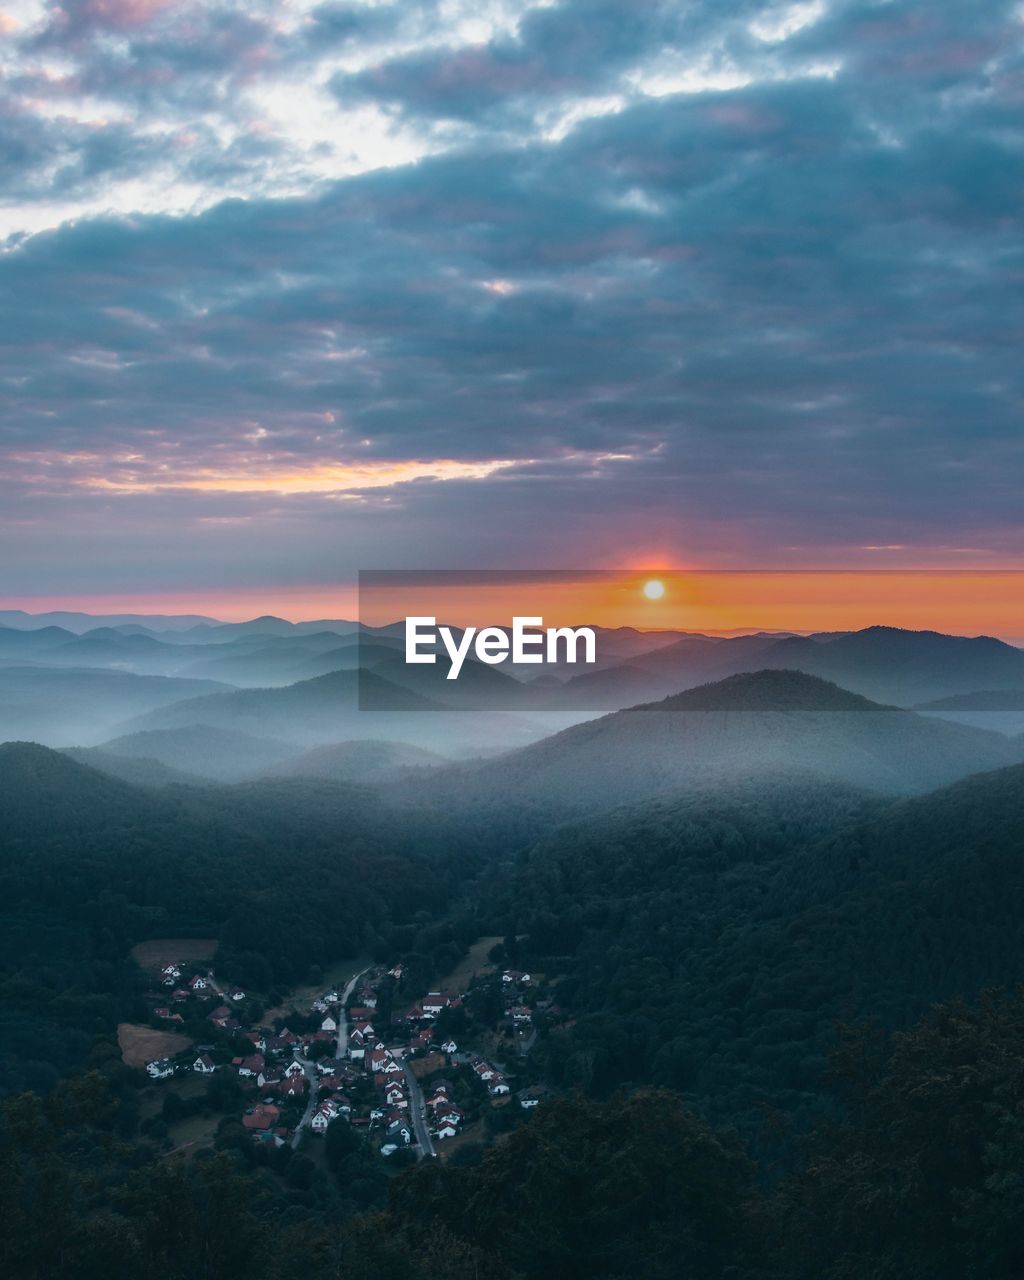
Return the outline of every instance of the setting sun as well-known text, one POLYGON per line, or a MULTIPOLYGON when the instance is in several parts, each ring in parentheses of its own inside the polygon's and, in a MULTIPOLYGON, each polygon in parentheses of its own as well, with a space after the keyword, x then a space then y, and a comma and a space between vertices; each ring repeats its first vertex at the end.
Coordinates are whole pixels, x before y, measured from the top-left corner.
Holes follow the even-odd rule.
POLYGON ((643 592, 647 599, 653 601, 659 600, 665 595, 665 588, 663 583, 658 580, 649 580, 644 585, 643 592))

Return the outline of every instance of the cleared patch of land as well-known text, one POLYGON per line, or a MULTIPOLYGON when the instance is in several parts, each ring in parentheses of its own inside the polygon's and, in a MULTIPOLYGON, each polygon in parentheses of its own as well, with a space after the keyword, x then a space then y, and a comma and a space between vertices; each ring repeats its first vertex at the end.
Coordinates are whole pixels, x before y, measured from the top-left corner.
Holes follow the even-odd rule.
POLYGON ((188 1037, 174 1033, 160 1031, 144 1025, 121 1023, 117 1029, 118 1043, 122 1053, 122 1058, 126 1065, 133 1067, 143 1067, 147 1062, 160 1058, 173 1056, 189 1047, 192 1042, 188 1037))
POLYGON ((417 1080, 424 1078, 435 1072, 442 1070, 447 1066, 447 1057, 441 1053, 431 1053, 423 1057, 410 1060, 409 1064, 412 1072, 417 1080))
POLYGON ((168 963, 193 963, 212 959, 219 945, 218 940, 214 939, 182 938, 156 939, 141 942, 131 949, 131 955, 142 968, 156 970, 168 963))
POLYGON ((373 962, 369 956, 361 958, 346 960, 325 969, 323 978, 317 984, 301 984, 292 991, 281 1004, 264 1012, 263 1020, 268 1026, 276 1017, 286 1017, 293 1008, 301 1012, 308 1008, 316 998, 329 989, 336 988, 341 990, 354 975, 361 972, 373 962))
POLYGON ((172 1144, 172 1148, 168 1155, 180 1155, 191 1156, 197 1150, 210 1146, 213 1142, 222 1117, 212 1113, 189 1117, 169 1127, 168 1138, 172 1144))
POLYGON ((494 972, 495 967, 487 958, 489 951, 503 939, 499 936, 489 936, 481 938, 470 947, 466 955, 459 963, 439 984, 440 990, 463 992, 467 989, 473 977, 494 972))

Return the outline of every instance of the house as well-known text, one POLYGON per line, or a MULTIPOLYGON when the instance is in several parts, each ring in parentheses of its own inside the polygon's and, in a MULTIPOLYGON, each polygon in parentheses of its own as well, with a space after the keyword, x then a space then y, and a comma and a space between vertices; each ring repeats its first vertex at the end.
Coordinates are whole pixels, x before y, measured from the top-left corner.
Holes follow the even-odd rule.
POLYGON ((151 1079, 163 1079, 174 1075, 176 1068, 174 1062, 170 1059, 165 1058, 151 1061, 146 1064, 146 1070, 151 1079))
POLYGON ((529 1024, 532 1022, 532 1012, 527 1006, 520 1005, 512 1007, 507 1011, 514 1024, 518 1025, 529 1024))
POLYGON ((498 1074, 496 1070, 484 1061, 478 1059, 472 1063, 472 1069, 478 1077, 480 1079, 485 1082, 489 1082, 498 1074))
POLYGON ((197 974, 188 982, 187 986, 194 994, 207 991, 209 984, 208 979, 202 976, 197 974))
POLYGON ((508 985, 528 985, 531 981, 531 975, 517 970, 507 970, 502 973, 502 983, 508 985))
POLYGON ((209 1020, 216 1025, 223 1027, 231 1018, 231 1009, 225 1005, 221 1005, 214 1009, 208 1016, 209 1020))
POLYGON ((501 1096, 510 1094, 510 1088, 503 1077, 497 1076, 490 1081, 488 1087, 488 1091, 491 1096, 501 1096))
POLYGON ((435 1136, 439 1139, 445 1139, 453 1137, 457 1135, 458 1131, 457 1127, 449 1123, 444 1123, 435 1130, 435 1136))
POLYGON ((181 970, 179 966, 173 963, 164 964, 160 969, 161 976, 165 981, 169 978, 172 983, 181 977, 181 970))
POLYGON ((445 994, 438 992, 430 992, 424 998, 422 1002, 422 1007, 424 1015, 431 1017, 436 1017, 441 1011, 449 1006, 450 1002, 450 998, 445 994))
POLYGON ((228 998, 234 1002, 240 1002, 246 999, 246 994, 243 990, 236 986, 232 986, 227 993, 228 998))
POLYGON ((280 1116, 280 1109, 272 1104, 260 1103, 242 1117, 242 1123, 245 1128, 255 1132, 271 1130, 275 1127, 280 1116))
POLYGON ((372 1039, 377 1035, 371 1021, 363 1021, 357 1023, 352 1034, 358 1033, 365 1039, 372 1039))
POLYGON ((443 1052, 450 1055, 458 1051, 458 1045, 453 1039, 449 1038, 440 1046, 443 1052))
POLYGON ((378 1002, 378 997, 376 991, 372 988, 363 987, 358 993, 357 998, 361 1007, 376 1009, 378 1002))
POLYGON ((284 1075, 287 1077, 304 1076, 304 1069, 301 1063, 296 1060, 292 1060, 284 1069, 284 1075))
POLYGON ((332 1033, 337 1031, 338 1028, 338 1024, 334 1017, 328 1015, 321 1021, 321 1031, 332 1033))
POLYGON ((450 1104, 439 1108, 434 1112, 435 1123, 440 1124, 448 1124, 457 1126, 464 1120, 464 1112, 456 1106, 450 1104))
POLYGON ((327 1102, 319 1107, 310 1122, 311 1129, 318 1133, 324 1133, 332 1121, 338 1118, 339 1111, 331 1103, 327 1102))
POLYGON ((366 1059, 367 1070, 374 1074, 382 1073, 386 1075, 391 1074, 401 1073, 402 1069, 387 1049, 380 1047, 372 1050, 366 1059))
POLYGON ((367 1006, 353 1006, 349 1011, 349 1016, 354 1023, 367 1022, 371 1021, 376 1010, 367 1006))
POLYGON ((385 1089, 385 1100, 390 1106, 401 1108, 407 1108, 409 1104, 403 1087, 395 1081, 390 1083, 385 1089))
POLYGON ((208 1054, 204 1053, 198 1056, 192 1065, 192 1069, 195 1073, 205 1075, 214 1073, 216 1066, 208 1054))
POLYGON ((401 1116, 400 1112, 396 1118, 386 1117, 387 1122, 386 1131, 387 1136, 394 1141, 400 1140, 403 1145, 410 1146, 412 1135, 411 1129, 406 1121, 401 1116))
POLYGON ((304 1075, 286 1077, 282 1080, 278 1091, 282 1096, 291 1097, 302 1094, 306 1091, 307 1083, 306 1079, 304 1075))
POLYGON ((401 979, 404 969, 403 964, 397 964, 388 971, 388 976, 393 977, 396 981, 401 979))
POLYGON ((338 1071, 344 1068, 346 1064, 343 1059, 335 1058, 324 1058, 317 1061, 316 1066, 318 1073, 322 1076, 329 1076, 333 1075, 338 1071))
POLYGON ((262 1073, 266 1064, 264 1057, 260 1054, 256 1054, 246 1057, 237 1057, 232 1060, 232 1064, 237 1068, 240 1077, 255 1077, 262 1073))

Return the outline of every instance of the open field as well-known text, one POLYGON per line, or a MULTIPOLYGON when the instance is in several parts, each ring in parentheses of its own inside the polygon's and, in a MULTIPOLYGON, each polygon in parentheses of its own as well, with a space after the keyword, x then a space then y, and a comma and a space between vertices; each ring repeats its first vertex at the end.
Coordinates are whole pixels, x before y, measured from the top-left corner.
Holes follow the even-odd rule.
POLYGON ((212 1144, 222 1117, 218 1114, 212 1114, 191 1116, 168 1127, 168 1136, 173 1148, 167 1155, 186 1154, 191 1155, 197 1150, 212 1144))
POLYGON ((503 939, 499 936, 490 936, 481 938, 471 946, 466 955, 459 963, 439 984, 439 990, 464 992, 468 987, 472 978, 478 975, 492 973, 495 967, 487 958, 489 951, 503 939))
POLYGON ((480 1121, 476 1121, 454 1137, 445 1139, 435 1139, 435 1145, 439 1157, 443 1162, 450 1158, 460 1147, 476 1144, 486 1144, 487 1138, 484 1126, 480 1121))
POLYGON ((215 954, 219 944, 216 939, 178 938, 148 940, 138 944, 130 950, 132 957, 141 967, 150 970, 157 970, 165 964, 172 963, 191 963, 210 960, 215 954))
MULTIPOLYGON (((139 1092, 139 1115, 142 1120, 148 1119, 160 1112, 168 1090, 166 1081, 148 1085, 139 1092)), ((202 1096, 207 1090, 208 1078, 189 1073, 175 1078, 170 1088, 173 1092, 186 1099, 202 1096)))
POLYGON ((323 979, 315 984, 302 984, 296 987, 281 1004, 264 1012, 263 1020, 268 1026, 277 1017, 286 1017, 292 1009, 303 1011, 307 1009, 315 998, 332 987, 343 988, 351 977, 368 967, 372 962, 371 957, 366 956, 340 962, 325 969, 323 979))
POLYGON ((121 1049, 123 1061, 130 1067, 141 1067, 151 1060, 173 1056, 189 1047, 192 1042, 187 1036, 161 1031, 142 1025, 122 1023, 117 1028, 118 1044, 121 1049))

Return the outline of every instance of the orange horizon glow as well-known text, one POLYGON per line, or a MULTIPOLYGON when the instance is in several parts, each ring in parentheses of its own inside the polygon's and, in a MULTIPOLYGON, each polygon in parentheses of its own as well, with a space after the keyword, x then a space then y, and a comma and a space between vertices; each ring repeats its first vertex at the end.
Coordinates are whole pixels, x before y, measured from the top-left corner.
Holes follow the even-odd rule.
POLYGON ((966 635, 989 634, 1024 637, 1024 579, 1020 570, 977 571, 961 570, 657 570, 611 572, 573 582, 485 583, 481 585, 376 585, 361 592, 361 620, 372 626, 421 612, 458 625, 505 622, 514 615, 543 615, 546 625, 594 624, 607 627, 704 632, 768 630, 803 632, 856 630, 873 624, 966 635), (646 597, 645 584, 655 579, 665 585, 664 595, 654 601, 646 597))
POLYGON ((375 586, 361 595, 354 584, 292 584, 270 588, 208 588, 147 593, 92 593, 0 598, 0 608, 39 613, 62 610, 90 613, 199 614, 232 623, 269 613, 296 622, 324 619, 350 619, 380 626, 413 614, 427 614, 453 625, 504 624, 515 615, 540 615, 547 625, 586 625, 711 632, 766 630, 803 632, 853 630, 874 624, 966 635, 988 634, 1024 639, 1024 570, 671 570, 660 568, 586 573, 560 581, 524 580, 525 575, 495 573, 491 581, 469 584, 375 586), (654 578, 666 586, 663 597, 646 599, 643 586, 654 578))

